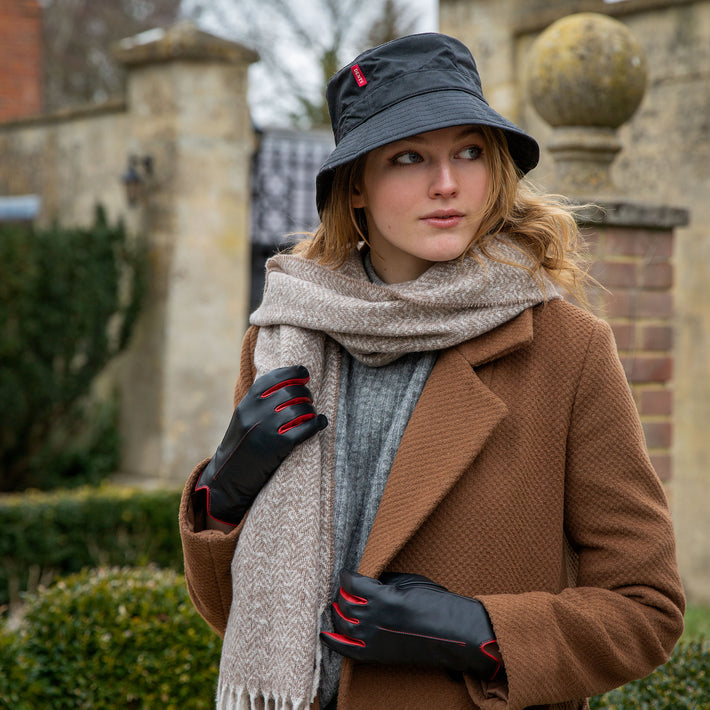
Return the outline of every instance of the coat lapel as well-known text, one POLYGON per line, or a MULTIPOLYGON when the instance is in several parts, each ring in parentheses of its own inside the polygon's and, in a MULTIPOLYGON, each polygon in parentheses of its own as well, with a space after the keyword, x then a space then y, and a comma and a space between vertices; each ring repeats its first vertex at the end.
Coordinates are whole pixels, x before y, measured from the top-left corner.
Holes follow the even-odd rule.
POLYGON ((469 467, 507 411, 505 404, 480 381, 473 368, 514 350, 532 339, 532 312, 528 310, 507 324, 458 347, 442 351, 421 395, 406 429, 392 467, 359 568, 360 573, 376 578, 422 524, 469 467))

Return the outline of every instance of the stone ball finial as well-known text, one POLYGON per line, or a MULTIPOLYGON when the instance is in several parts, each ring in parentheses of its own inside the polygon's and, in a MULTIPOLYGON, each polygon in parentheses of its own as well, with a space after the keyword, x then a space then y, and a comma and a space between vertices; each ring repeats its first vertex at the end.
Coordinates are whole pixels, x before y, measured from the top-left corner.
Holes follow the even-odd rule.
POLYGON ((630 119, 640 104, 645 91, 647 78, 646 58, 642 47, 623 23, 599 13, 580 13, 567 16, 549 26, 532 44, 528 63, 527 85, 532 104, 539 114, 554 129, 547 147, 555 162, 555 188, 568 194, 596 196, 619 192, 612 181, 610 167, 621 147, 617 128, 630 119))
POLYGON ((543 119, 552 126, 589 126, 618 128, 634 114, 644 95, 647 78, 647 65, 644 51, 640 44, 623 23, 600 13, 579 13, 564 17, 551 25, 536 39, 531 48, 528 67, 528 87, 533 105, 543 119))

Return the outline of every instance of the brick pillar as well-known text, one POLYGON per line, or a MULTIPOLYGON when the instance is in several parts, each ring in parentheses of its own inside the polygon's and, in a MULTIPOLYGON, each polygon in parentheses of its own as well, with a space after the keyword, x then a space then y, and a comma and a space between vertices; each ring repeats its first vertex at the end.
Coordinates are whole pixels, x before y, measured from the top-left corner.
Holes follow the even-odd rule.
POLYGON ((673 298, 674 272, 673 268, 674 230, 688 222, 687 210, 625 203, 598 203, 601 209, 588 211, 581 224, 592 264, 591 273, 606 290, 594 288, 591 300, 613 329, 618 349, 641 419, 651 460, 661 479, 668 482, 672 475, 673 418, 673 298))
POLYGON ((0 122, 28 116, 40 113, 42 106, 42 21, 41 8, 37 0, 7 0, 0 3, 0 122))

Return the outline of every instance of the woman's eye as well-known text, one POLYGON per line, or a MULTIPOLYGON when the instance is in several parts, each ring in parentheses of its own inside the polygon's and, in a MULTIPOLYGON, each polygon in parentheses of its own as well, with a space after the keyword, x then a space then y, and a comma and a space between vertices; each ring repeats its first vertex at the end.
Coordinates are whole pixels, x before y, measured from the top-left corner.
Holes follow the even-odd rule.
POLYGON ((482 156, 483 151, 481 147, 473 145, 466 148, 459 153, 459 156, 467 160, 475 160, 482 156))
POLYGON ((417 153, 413 151, 409 151, 396 155, 392 160, 393 164, 403 165, 407 165, 416 163, 422 160, 421 156, 417 153))

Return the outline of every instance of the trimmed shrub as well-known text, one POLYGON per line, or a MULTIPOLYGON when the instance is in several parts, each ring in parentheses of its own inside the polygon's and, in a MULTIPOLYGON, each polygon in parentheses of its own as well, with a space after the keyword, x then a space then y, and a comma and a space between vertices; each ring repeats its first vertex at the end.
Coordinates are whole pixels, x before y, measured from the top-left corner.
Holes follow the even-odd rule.
POLYGON ((111 359, 127 345, 141 303, 145 279, 145 252, 142 242, 129 239, 122 224, 109 225, 103 210, 97 207, 94 225, 88 228, 61 228, 37 229, 23 225, 5 225, 0 228, 0 411, 5 412, 0 429, 0 490, 46 489, 94 482, 116 470, 119 453, 115 412, 99 410, 90 397, 93 380, 111 359))
POLYGON ((590 700, 590 710, 670 710, 698 710, 710 708, 710 641, 702 638, 694 641, 682 641, 678 644, 669 661, 644 679, 638 680, 590 700))
POLYGON ((0 709, 29 710, 22 698, 25 680, 24 675, 19 667, 18 659, 19 649, 19 640, 17 634, 4 630, 0 624, 0 709))
POLYGON ((139 569, 103 569, 83 572, 60 581, 40 594, 29 604, 19 632, 0 634, 0 657, 11 681, 0 680, 1 701, 0 707, 15 710, 46 708, 57 710, 76 708, 194 710, 214 707, 221 641, 199 616, 188 596, 184 579, 174 572, 148 567, 139 569))
MULTIPOLYGON (((198 615, 188 597, 183 577, 174 572, 150 567, 138 569, 104 569, 86 571, 58 582, 32 599, 18 631, 0 630, 0 710, 33 710, 39 706, 62 710, 70 708, 125 708, 132 710, 155 707, 196 709, 213 707, 221 642, 198 615)), ((710 707, 710 642, 704 639, 680 642, 668 663, 645 678, 590 700, 591 710, 699 710, 710 707)))
POLYGON ((162 567, 182 571, 182 553, 177 521, 180 490, 136 490, 105 485, 49 493, 31 492, 2 496, 0 502, 0 605, 18 601, 20 592, 35 589, 39 583, 47 584, 54 578, 77 572, 86 567, 113 566, 139 566, 152 562, 162 567))

